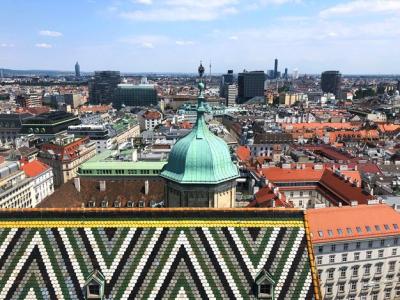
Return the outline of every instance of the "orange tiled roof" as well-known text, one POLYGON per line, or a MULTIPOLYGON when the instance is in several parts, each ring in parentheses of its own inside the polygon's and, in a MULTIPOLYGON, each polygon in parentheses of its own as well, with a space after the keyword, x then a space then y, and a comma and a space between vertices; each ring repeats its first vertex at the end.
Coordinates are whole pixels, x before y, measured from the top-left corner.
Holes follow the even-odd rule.
POLYGON ((395 131, 399 129, 400 129, 400 125, 394 124, 379 124, 377 125, 379 130, 383 132, 391 131, 395 131))
POLYGON ((384 204, 378 204, 376 205, 361 205, 352 207, 350 206, 324 208, 320 209, 311 209, 307 210, 306 215, 310 228, 311 236, 313 243, 320 243, 327 242, 350 239, 357 239, 377 237, 381 236, 400 235, 400 214, 390 207, 384 204))
POLYGON ((247 161, 249 160, 251 155, 250 154, 250 149, 248 147, 244 146, 239 146, 236 151, 236 154, 239 159, 239 160, 243 161, 247 161))
POLYGON ((35 177, 44 172, 50 168, 49 166, 37 160, 35 160, 30 162, 22 165, 21 168, 25 173, 28 177, 35 177))
POLYGON ((294 128, 291 130, 308 129, 306 130, 315 129, 331 128, 338 129, 351 129, 359 127, 347 122, 345 123, 327 123, 329 122, 321 123, 317 122, 313 122, 311 123, 293 123, 295 124, 290 123, 286 123, 282 124, 283 129, 288 129, 288 127, 294 128))
POLYGON ((272 167, 270 168, 266 168, 262 169, 262 173, 269 181, 274 182, 298 181, 319 181, 324 173, 324 170, 316 170, 311 168, 299 169, 288 169, 276 167, 272 167))

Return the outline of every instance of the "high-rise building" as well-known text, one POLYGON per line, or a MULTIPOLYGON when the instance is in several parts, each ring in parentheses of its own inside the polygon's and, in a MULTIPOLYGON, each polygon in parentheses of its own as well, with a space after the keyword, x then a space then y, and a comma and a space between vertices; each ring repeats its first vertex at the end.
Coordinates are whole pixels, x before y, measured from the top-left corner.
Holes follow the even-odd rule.
POLYGON ((274 77, 275 79, 278 78, 278 59, 275 59, 274 70, 274 77))
POLYGON ((397 82, 397 90, 400 91, 400 78, 397 82))
POLYGON ((226 92, 226 102, 227 106, 233 106, 235 103, 236 105, 237 94, 238 96, 238 90, 237 85, 233 84, 229 84, 231 85, 227 85, 226 92))
POLYGON ((321 78, 321 88, 324 93, 331 93, 338 97, 340 95, 341 79, 341 75, 339 71, 326 71, 322 73, 321 78))
POLYGON ((284 78, 287 79, 288 79, 288 68, 285 68, 284 78))
POLYGON ((154 85, 150 84, 142 84, 138 85, 128 84, 119 84, 115 91, 112 103, 114 108, 120 109, 123 105, 128 106, 149 106, 153 105, 155 106, 158 104, 157 91, 154 85))
POLYGON ((76 62, 75 67, 75 75, 76 77, 80 77, 80 66, 78 62, 76 62))
POLYGON ((299 77, 299 71, 297 68, 293 70, 293 79, 298 79, 299 77))
POLYGON ((223 74, 221 78, 220 87, 220 97, 222 97, 226 98, 227 96, 225 92, 227 86, 232 84, 234 83, 234 79, 233 70, 228 70, 227 74, 223 74))
POLYGON ((238 103, 243 103, 252 98, 257 97, 264 97, 264 93, 265 75, 264 71, 254 71, 248 72, 238 73, 238 103))
POLYGON ((89 86, 89 102, 92 104, 107 104, 112 102, 114 95, 115 90, 116 90, 120 81, 120 71, 96 71, 94 79, 90 81, 89 86))

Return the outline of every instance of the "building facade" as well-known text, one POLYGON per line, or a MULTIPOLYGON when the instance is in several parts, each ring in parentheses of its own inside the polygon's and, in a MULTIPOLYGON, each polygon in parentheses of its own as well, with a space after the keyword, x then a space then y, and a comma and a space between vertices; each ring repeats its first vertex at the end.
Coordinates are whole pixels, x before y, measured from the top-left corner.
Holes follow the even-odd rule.
POLYGON ((339 71, 326 71, 322 73, 321 78, 321 88, 324 93, 331 93, 335 95, 336 97, 340 97, 341 81, 341 75, 339 71))
POLYGON ((32 180, 33 190, 33 194, 31 195, 32 201, 31 207, 35 207, 43 200, 47 197, 51 195, 54 191, 53 173, 51 168, 38 160, 33 160, 22 165, 21 168, 24 171, 26 176, 32 180))
POLYGON ((112 103, 113 97, 114 97, 114 93, 117 87, 120 82, 120 71, 96 71, 95 74, 94 79, 89 82, 89 102, 92 104, 107 104, 112 103))
POLYGON ((114 108, 119 109, 123 106, 157 106, 158 100, 157 91, 155 85, 149 84, 142 84, 138 85, 128 84, 119 84, 115 91, 112 104, 114 108))
POLYGON ((96 142, 90 141, 88 137, 82 138, 75 138, 72 136, 67 136, 53 142, 42 145, 41 150, 39 153, 39 160, 52 167, 54 176, 54 185, 57 187, 63 184, 77 176, 78 167, 96 154, 96 142))
POLYGON ((368 300, 387 300, 400 299, 400 245, 399 241, 400 233, 400 214, 390 207, 384 204, 377 204, 373 205, 364 205, 349 207, 317 209, 308 210, 306 214, 310 228, 323 299, 368 300))
POLYGON ((264 97, 265 73, 262 71, 253 71, 249 72, 238 73, 238 103, 243 103, 252 98, 257 97, 264 97))

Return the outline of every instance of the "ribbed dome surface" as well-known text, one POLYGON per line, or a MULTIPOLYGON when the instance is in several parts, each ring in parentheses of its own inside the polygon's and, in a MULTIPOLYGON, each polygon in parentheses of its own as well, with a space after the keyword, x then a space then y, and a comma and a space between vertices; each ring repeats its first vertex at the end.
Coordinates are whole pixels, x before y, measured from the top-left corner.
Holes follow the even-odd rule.
POLYGON ((215 184, 236 178, 239 176, 237 166, 232 162, 228 146, 222 139, 210 132, 204 120, 202 113, 198 112, 199 115, 195 126, 190 134, 177 141, 170 154, 168 162, 161 174, 162 177, 179 183, 194 184, 215 184))

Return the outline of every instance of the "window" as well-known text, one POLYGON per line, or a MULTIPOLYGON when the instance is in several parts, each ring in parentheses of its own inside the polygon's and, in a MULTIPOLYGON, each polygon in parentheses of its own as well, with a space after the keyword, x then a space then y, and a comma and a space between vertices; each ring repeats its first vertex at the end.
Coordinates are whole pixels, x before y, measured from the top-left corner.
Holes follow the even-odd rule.
POLYGON ((394 241, 394 245, 397 245, 398 243, 398 238, 394 238, 393 243, 394 241))
POLYGON ((303 195, 303 192, 301 190, 300 192, 300 197, 304 196, 303 195))
POLYGON ((318 248, 318 252, 321 253, 323 252, 323 246, 319 246, 318 248))
POLYGON ((353 233, 351 228, 346 228, 347 233, 348 235, 352 235, 353 233))
POLYGON ((381 229, 379 225, 375 225, 376 232, 377 231, 381 231, 381 229))
POLYGON ((354 260, 357 261, 360 259, 360 252, 355 252, 354 255, 354 260))
POLYGON ((358 276, 358 271, 359 267, 358 266, 354 266, 353 269, 352 276, 358 276))
POLYGON ((360 234, 362 231, 360 227, 356 227, 357 234, 358 232, 360 234))
POLYGON ((393 248, 392 250, 392 254, 393 256, 397 255, 397 248, 393 248))
POLYGON ((370 275, 370 267, 372 266, 368 265, 365 265, 365 270, 364 274, 366 275, 370 275))
POLYGON ((393 228, 396 230, 398 230, 398 224, 393 224, 393 228))
POLYGON ((361 245, 361 243, 360 242, 356 242, 356 249, 360 249, 361 245))
POLYGON ((384 246, 385 244, 385 240, 381 240, 380 243, 381 246, 384 246))
POLYGON ((390 228, 388 224, 384 224, 384 226, 385 230, 389 230, 390 228))
POLYGON ((377 274, 381 274, 382 272, 382 264, 378 264, 377 266, 376 264, 376 272, 377 274))
POLYGON ((328 236, 332 237, 333 235, 333 234, 332 230, 328 230, 328 236))
POLYGON ((357 288, 357 282, 351 282, 351 283, 350 289, 353 291, 355 291, 357 288))
POLYGON ((332 252, 336 251, 336 245, 332 244, 334 245, 331 245, 331 250, 332 252))
POLYGON ((327 288, 327 294, 331 294, 332 292, 332 285, 328 285, 327 288))
POLYGON ((327 275, 328 279, 333 279, 334 277, 334 269, 329 269, 328 272, 328 277, 327 275))
POLYGON ((330 255, 329 258, 329 262, 331 263, 335 263, 335 255, 330 255))
POLYGON ((339 284, 338 287, 339 292, 342 293, 345 291, 345 285, 343 284, 339 284))
POLYGON ((343 267, 340 271, 340 276, 341 278, 345 278, 346 276, 346 269, 344 268, 343 267))
POLYGON ((366 253, 366 257, 367 259, 371 259, 372 255, 372 251, 367 251, 366 253))
POLYGON ((365 226, 367 232, 371 232, 371 230, 370 226, 365 226))
POLYGON ((320 265, 322 264, 322 256, 318 256, 317 259, 317 264, 320 265))
POLYGON ((394 272, 395 270, 396 261, 390 261, 389 264, 389 272, 394 272))
POLYGON ((369 241, 368 243, 368 247, 371 248, 373 247, 373 241, 369 241))
POLYGON ((322 231, 318 231, 318 233, 319 237, 323 237, 323 232, 322 231))
POLYGON ((338 234, 340 235, 344 234, 343 233, 342 229, 337 229, 338 234))
POLYGON ((89 288, 88 286, 90 296, 99 296, 100 294, 100 286, 96 284, 91 284, 90 286, 89 284, 89 288))
POLYGON ((382 249, 378 251, 378 257, 381 258, 383 257, 384 251, 384 249, 383 251, 382 249))
POLYGON ((348 243, 344 243, 346 244, 343 244, 343 250, 346 251, 348 250, 348 245, 349 247, 348 243))
POLYGON ((347 253, 343 254, 342 255, 342 262, 347 262, 347 253))
POLYGON ((318 279, 321 280, 321 278, 322 270, 318 270, 318 279))
POLYGON ((263 294, 271 294, 271 290, 272 286, 268 283, 264 283, 260 285, 260 293, 263 294))

